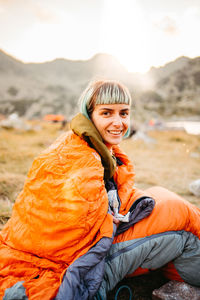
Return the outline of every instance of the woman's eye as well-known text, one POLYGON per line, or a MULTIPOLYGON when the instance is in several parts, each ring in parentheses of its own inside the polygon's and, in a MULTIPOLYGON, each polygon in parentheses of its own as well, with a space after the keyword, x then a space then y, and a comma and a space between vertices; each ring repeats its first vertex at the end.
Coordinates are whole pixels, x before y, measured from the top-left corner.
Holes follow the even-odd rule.
POLYGON ((130 114, 127 112, 123 112, 120 114, 124 117, 128 116, 130 114))
POLYGON ((103 115, 108 116, 110 115, 110 112, 105 111, 104 113, 103 111, 103 115))

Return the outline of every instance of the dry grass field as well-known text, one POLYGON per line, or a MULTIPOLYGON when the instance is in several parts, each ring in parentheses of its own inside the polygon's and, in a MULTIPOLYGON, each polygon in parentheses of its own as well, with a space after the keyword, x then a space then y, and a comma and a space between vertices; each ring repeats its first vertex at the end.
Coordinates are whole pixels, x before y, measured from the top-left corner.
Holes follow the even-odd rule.
MULTIPOLYGON (((187 200, 200 207, 200 199, 190 193, 188 187, 190 182, 200 178, 200 136, 190 135, 182 131, 149 131, 148 136, 152 138, 153 142, 147 143, 142 140, 131 138, 123 141, 121 146, 131 159, 135 167, 135 185, 140 188, 144 189, 154 185, 159 185, 178 193, 187 200)), ((41 128, 39 129, 26 132, 12 129, 8 130, 0 129, 0 228, 2 228, 4 223, 7 221, 11 213, 12 206, 18 194, 21 190, 28 171, 35 156, 51 144, 60 135, 60 124, 55 124, 40 122, 31 125, 41 128)), ((146 300, 151 299, 152 290, 159 287, 167 281, 158 272, 154 272, 154 274, 143 276, 133 279, 125 279, 123 282, 131 287, 133 294, 133 299, 137 299, 146 300)), ((127 291, 125 291, 117 298, 122 300, 128 299, 127 291)), ((109 294, 108 299, 113 300, 115 291, 109 294)))

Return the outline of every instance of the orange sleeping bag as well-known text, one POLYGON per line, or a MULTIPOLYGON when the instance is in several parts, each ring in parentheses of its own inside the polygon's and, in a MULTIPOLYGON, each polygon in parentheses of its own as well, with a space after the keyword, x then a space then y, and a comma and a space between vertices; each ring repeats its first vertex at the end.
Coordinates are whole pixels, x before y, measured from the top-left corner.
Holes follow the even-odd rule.
MULTIPOLYGON (((29 300, 42 299, 46 300, 53 299, 56 295, 66 269, 78 258, 84 254, 103 237, 111 237, 113 232, 113 218, 108 212, 108 198, 104 183, 104 169, 101 162, 101 157, 93 148, 89 147, 88 143, 71 131, 64 134, 50 147, 35 159, 26 179, 23 190, 18 197, 13 208, 12 216, 5 226, 0 235, 0 298, 2 298, 6 289, 22 280, 29 300)), ((125 154, 117 146, 113 148, 114 155, 123 163, 117 167, 114 176, 121 202, 120 213, 126 215, 134 201, 144 195, 153 197, 156 201, 156 205, 151 215, 139 222, 122 234, 115 237, 114 244, 119 244, 125 241, 129 241, 167 231, 176 231, 183 230, 191 232, 200 238, 200 210, 169 191, 157 187, 144 192, 133 188, 134 180, 133 166, 125 154)), ((143 266, 142 270, 147 269, 143 266)))

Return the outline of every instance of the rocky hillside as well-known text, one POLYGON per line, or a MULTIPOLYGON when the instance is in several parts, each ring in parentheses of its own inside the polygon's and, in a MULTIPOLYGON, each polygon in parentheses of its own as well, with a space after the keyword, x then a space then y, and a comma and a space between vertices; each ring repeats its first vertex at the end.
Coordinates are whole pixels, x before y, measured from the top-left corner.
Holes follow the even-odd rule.
POLYGON ((141 116, 148 114, 155 117, 160 115, 169 116, 176 114, 180 115, 196 115, 200 113, 199 97, 200 81, 200 57, 193 59, 182 57, 159 68, 151 68, 149 72, 143 75, 136 73, 129 73, 113 56, 105 54, 97 54, 89 60, 83 61, 74 61, 63 59, 57 59, 49 62, 41 63, 24 63, 8 55, 4 52, 0 50, 0 113, 7 115, 16 112, 20 115, 29 118, 41 117, 50 113, 64 113, 69 119, 78 109, 78 99, 82 91, 91 79, 102 78, 117 79, 127 85, 133 95, 135 106, 141 116))
POLYGON ((179 115, 183 114, 192 115, 196 115, 200 116, 200 57, 196 57, 198 58, 188 60, 188 61, 183 67, 178 70, 174 72, 169 76, 164 77, 157 82, 155 89, 157 92, 168 105, 169 107, 165 105, 168 114, 173 114, 175 113, 179 115))
POLYGON ((160 115, 168 117, 174 116, 175 117, 181 117, 200 118, 200 57, 192 59, 181 57, 175 61, 168 64, 161 68, 157 69, 153 68, 149 71, 148 76, 152 79, 154 83, 150 89, 141 93, 139 97, 141 102, 142 108, 149 111, 151 110, 155 112, 160 115))

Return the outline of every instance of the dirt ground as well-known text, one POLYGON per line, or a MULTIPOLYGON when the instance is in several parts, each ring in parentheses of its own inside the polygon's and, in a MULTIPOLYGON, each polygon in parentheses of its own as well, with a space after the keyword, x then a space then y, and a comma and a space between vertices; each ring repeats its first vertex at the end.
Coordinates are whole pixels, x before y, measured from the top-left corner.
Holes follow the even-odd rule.
MULTIPOLYGON (((152 131, 148 132, 148 142, 141 139, 136 139, 135 134, 133 137, 123 141, 121 146, 128 155, 134 164, 135 168, 135 185, 141 189, 145 189, 155 185, 159 185, 169 189, 177 193, 192 203, 200 207, 200 198, 193 196, 189 190, 189 185, 191 181, 200 178, 200 136, 187 134, 183 131, 171 131, 166 130, 162 131, 152 131)), ((60 124, 54 124, 42 122, 35 122, 31 124, 36 129, 25 132, 12 129, 8 130, 4 129, 0 129, 0 227, 1 229, 11 214, 13 204, 17 196, 23 187, 25 178, 35 156, 51 144, 60 133, 61 135, 60 124)), ((154 289, 158 288, 166 282, 166 280, 159 271, 143 276, 126 279, 120 284, 125 284, 131 287, 133 294, 133 299, 146 300, 151 298, 151 294, 154 289)), ((126 290, 122 290, 117 298, 121 300, 129 299, 128 295, 126 290)), ((119 284, 113 292, 109 294, 108 299, 110 300, 114 299, 114 294, 119 286, 119 284)))

